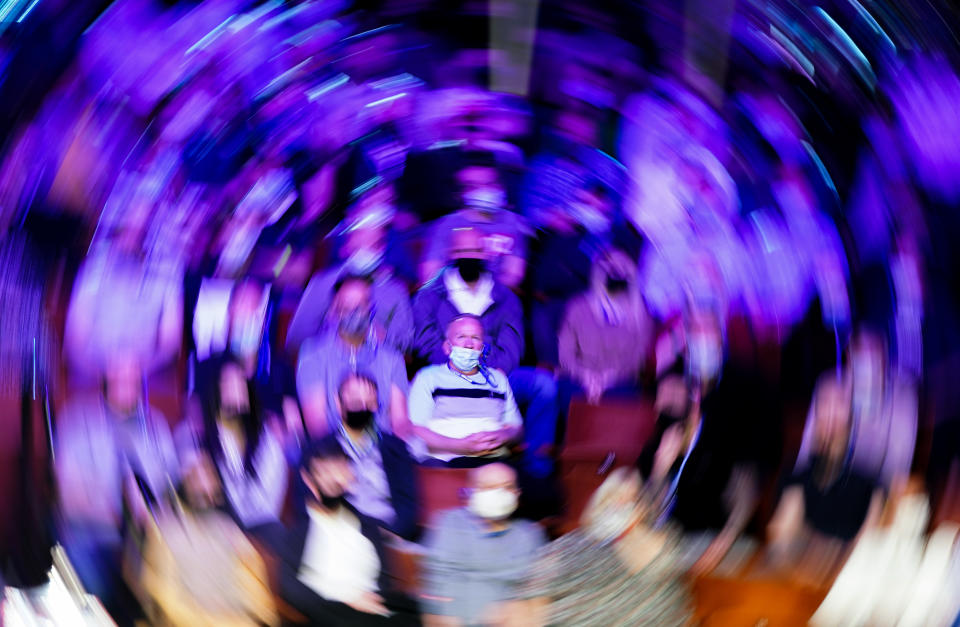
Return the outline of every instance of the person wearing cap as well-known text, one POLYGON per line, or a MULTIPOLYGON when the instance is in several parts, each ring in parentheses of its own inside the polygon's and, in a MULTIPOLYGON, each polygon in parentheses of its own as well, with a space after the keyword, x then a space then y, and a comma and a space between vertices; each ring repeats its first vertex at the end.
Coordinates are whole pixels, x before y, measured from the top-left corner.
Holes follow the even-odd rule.
POLYGON ((420 271, 420 279, 424 284, 443 270, 446 254, 451 243, 451 235, 455 230, 471 228, 481 233, 483 244, 493 276, 508 288, 517 288, 525 276, 527 257, 527 237, 531 234, 524 218, 510 210, 506 186, 492 156, 479 152, 465 155, 465 165, 454 176, 460 191, 461 209, 435 221, 429 227, 429 233, 420 271))
MULTIPOLYGON (((416 325, 415 354, 421 361, 443 366, 422 369, 423 379, 450 378, 449 368, 456 368, 461 350, 474 351, 476 357, 459 372, 471 371, 465 384, 454 375, 453 385, 459 388, 487 384, 485 373, 491 374, 492 387, 499 393, 509 393, 511 403, 514 395, 526 408, 522 424, 525 435, 524 476, 548 481, 554 467, 548 453, 555 440, 557 417, 557 384, 550 373, 519 365, 524 349, 523 311, 519 299, 487 269, 491 257, 483 246, 483 233, 476 229, 468 228, 454 231, 451 238, 448 267, 432 281, 419 290, 412 303, 416 325), (459 340, 450 335, 456 321, 469 317, 474 321, 467 335, 459 340)), ((433 398, 423 403, 411 402, 411 420, 429 421, 433 410, 433 398), (412 416, 416 406, 421 415, 412 416)), ((456 329, 458 333, 464 330, 461 323, 456 329)))
POLYGON ((425 543, 427 550, 424 569, 424 590, 421 596, 425 625, 440 627, 497 624, 505 602, 512 597, 539 550, 546 542, 545 534, 537 524, 512 517, 517 507, 519 493, 515 471, 506 465, 495 463, 472 470, 467 485, 468 499, 466 506, 441 513, 428 533, 425 543))

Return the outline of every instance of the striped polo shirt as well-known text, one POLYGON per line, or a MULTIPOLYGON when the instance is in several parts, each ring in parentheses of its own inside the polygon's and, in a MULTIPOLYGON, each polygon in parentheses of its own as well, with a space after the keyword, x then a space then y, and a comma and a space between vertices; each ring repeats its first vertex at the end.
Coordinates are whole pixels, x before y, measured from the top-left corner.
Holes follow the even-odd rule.
MULTIPOLYGON (((522 426, 522 420, 505 373, 496 369, 487 369, 485 373, 465 375, 454 370, 447 364, 427 366, 419 371, 412 382, 409 395, 409 415, 412 423, 450 438, 463 438, 476 433, 501 429, 508 426, 522 426)), ((428 451, 424 443, 417 443, 412 446, 420 457, 432 457, 446 462, 462 455, 437 451, 428 451)))

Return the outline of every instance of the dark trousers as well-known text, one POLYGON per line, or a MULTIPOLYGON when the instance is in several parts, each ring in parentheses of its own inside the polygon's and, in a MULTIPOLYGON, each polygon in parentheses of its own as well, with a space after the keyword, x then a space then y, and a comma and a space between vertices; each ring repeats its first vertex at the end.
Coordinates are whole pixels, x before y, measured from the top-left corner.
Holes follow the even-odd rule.
POLYGON ((526 367, 519 367, 509 374, 509 383, 515 398, 524 415, 524 441, 526 448, 524 453, 523 466, 526 473, 534 477, 547 478, 553 473, 553 462, 549 452, 556 440, 558 415, 558 388, 553 376, 543 371, 526 367))
POLYGON ((296 586, 288 586, 284 593, 284 601, 306 617, 309 625, 328 627, 377 627, 389 625, 418 627, 421 623, 416 603, 407 597, 395 594, 383 594, 385 605, 392 614, 388 617, 360 612, 342 603, 324 599, 305 586, 301 584, 296 586))

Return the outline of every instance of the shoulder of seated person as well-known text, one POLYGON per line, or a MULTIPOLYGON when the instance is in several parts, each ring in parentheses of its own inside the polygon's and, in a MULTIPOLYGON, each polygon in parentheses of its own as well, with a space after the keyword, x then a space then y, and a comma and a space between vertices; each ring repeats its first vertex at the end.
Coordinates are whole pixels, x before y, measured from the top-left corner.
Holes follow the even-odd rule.
POLYGON ((58 423, 65 421, 69 421, 82 419, 88 416, 92 413, 102 413, 102 401, 99 393, 91 391, 80 393, 71 397, 58 409, 57 414, 58 423))
POLYGON ((498 378, 497 383, 500 383, 502 377, 502 382, 507 382, 508 376, 506 372, 498 368, 488 367, 488 372, 494 375, 495 378, 498 378))
POLYGON ((432 525, 438 530, 451 531, 457 530, 466 532, 469 528, 468 524, 472 521, 473 517, 466 508, 461 507, 438 511, 434 516, 432 525))
POLYGON ((300 350, 300 357, 301 361, 305 357, 315 357, 318 352, 330 344, 331 339, 330 335, 324 332, 322 332, 305 339, 300 350))
POLYGON ((423 367, 416 373, 415 378, 418 378, 424 376, 432 377, 442 373, 448 368, 446 362, 441 364, 430 364, 423 367))

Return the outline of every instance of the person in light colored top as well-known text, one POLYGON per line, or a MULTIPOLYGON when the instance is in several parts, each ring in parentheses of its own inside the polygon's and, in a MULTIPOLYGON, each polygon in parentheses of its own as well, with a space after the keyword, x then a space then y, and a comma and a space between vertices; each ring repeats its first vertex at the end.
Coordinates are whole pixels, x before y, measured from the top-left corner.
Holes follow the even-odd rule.
MULTIPOLYGON (((915 387, 895 373, 890 365, 888 345, 882 332, 863 326, 854 334, 849 346, 849 362, 842 376, 850 390, 852 419, 851 451, 853 467, 870 478, 878 478, 886 488, 891 489, 903 483, 909 474, 913 457, 917 431, 918 401, 915 387)), ((811 407, 794 471, 800 472, 809 466, 816 441, 817 419, 814 402, 811 407)))
POLYGON ((288 468, 281 444, 271 430, 265 427, 257 398, 255 382, 245 378, 242 364, 237 360, 229 357, 220 361, 209 381, 209 389, 205 391, 201 419, 194 418, 183 423, 176 434, 181 453, 187 468, 200 454, 206 454, 213 462, 222 481, 227 505, 245 529, 249 530, 278 521, 287 490, 288 468))
POLYGON ((207 455, 201 454, 184 473, 182 506, 177 512, 167 512, 157 518, 156 523, 147 525, 140 585, 148 602, 144 603, 151 624, 191 627, 249 627, 279 624, 262 558, 235 522, 219 508, 223 501, 222 489, 214 466, 207 455))
POLYGON ((167 421, 160 412, 146 405, 142 393, 142 371, 137 361, 126 355, 110 358, 105 375, 102 396, 77 398, 62 411, 54 428, 55 469, 59 486, 62 542, 85 590, 99 597, 117 623, 131 624, 140 613, 121 576, 122 552, 122 533, 127 511, 135 522, 148 519, 150 509, 163 509, 169 489, 178 482, 180 468, 167 421))
POLYGON ((347 374, 363 371, 371 374, 377 383, 379 408, 377 427, 382 431, 403 437, 407 430, 407 377, 403 357, 394 349, 378 340, 376 334, 372 283, 370 277, 346 276, 338 282, 328 319, 336 320, 336 326, 306 341, 301 349, 297 369, 297 388, 310 434, 317 438, 338 429, 340 416, 337 400, 338 387, 347 374))
POLYGON ((592 272, 590 290, 569 302, 559 335, 559 353, 560 365, 565 374, 582 388, 589 401, 596 402, 612 387, 636 387, 651 350, 652 324, 639 290, 637 278, 637 262, 619 250, 608 250, 596 255, 592 272))
POLYGON ((467 506, 442 513, 431 529, 425 541, 427 551, 424 567, 424 588, 421 598, 425 613, 425 623, 434 627, 454 627, 497 623, 504 608, 503 603, 512 597, 532 564, 537 550, 546 543, 545 534, 539 526, 528 521, 511 518, 517 507, 519 492, 516 472, 505 464, 494 463, 472 470, 469 478, 468 489, 470 494, 467 506))
POLYGON ((581 528, 565 535, 545 546, 516 595, 517 601, 504 611, 504 625, 523 627, 547 625, 586 627, 616 625, 682 626, 692 624, 692 596, 684 578, 689 562, 684 545, 676 530, 670 527, 655 529, 651 526, 652 505, 643 498, 642 485, 637 471, 620 468, 613 471, 591 498, 581 519, 581 528))
POLYGON ((527 445, 523 460, 523 473, 548 483, 553 470, 553 461, 549 453, 555 442, 558 418, 557 385, 552 373, 520 365, 524 350, 524 324, 523 311, 519 298, 491 272, 488 266, 492 254, 484 248, 482 234, 476 227, 453 230, 449 238, 449 267, 417 292, 413 302, 414 317, 416 325, 415 354, 418 359, 434 364, 448 363, 446 331, 453 320, 462 315, 473 315, 479 319, 483 328, 483 366, 502 370, 509 379, 508 386, 524 410, 524 429, 527 445))
POLYGON ((483 328, 479 319, 471 315, 461 315, 448 325, 444 347, 448 359, 446 363, 429 366, 419 371, 410 387, 409 414, 413 426, 414 444, 422 458, 456 466, 476 465, 508 456, 510 446, 519 440, 523 431, 523 421, 516 404, 506 374, 500 370, 484 366, 481 362, 483 347, 483 328))
POLYGON ((270 543, 278 549, 279 565, 279 595, 283 601, 305 617, 310 624, 335 626, 398 625, 418 625, 416 603, 391 589, 387 558, 377 524, 351 507, 345 497, 355 480, 348 460, 336 442, 328 439, 317 443, 306 452, 302 461, 301 476, 307 495, 306 512, 290 531, 273 530, 281 535, 270 543))

